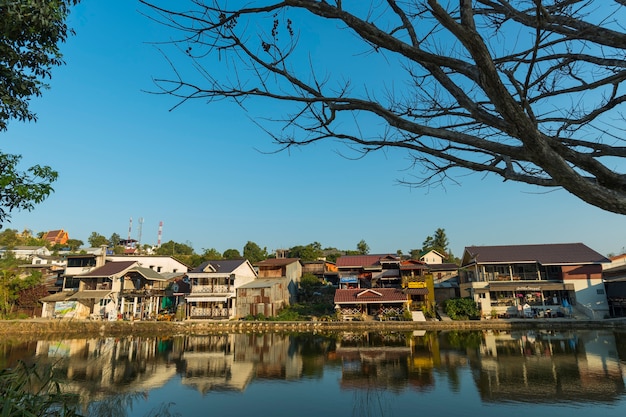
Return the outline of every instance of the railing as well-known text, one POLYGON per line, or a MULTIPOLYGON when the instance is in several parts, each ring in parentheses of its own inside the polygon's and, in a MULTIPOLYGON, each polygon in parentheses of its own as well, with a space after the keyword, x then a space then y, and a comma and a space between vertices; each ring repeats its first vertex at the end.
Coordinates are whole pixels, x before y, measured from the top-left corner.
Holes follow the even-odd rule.
POLYGON ((223 285, 193 285, 191 289, 191 293, 206 293, 221 294, 234 292, 234 289, 229 288, 229 286, 223 285))
POLYGON ((209 308, 198 307, 192 306, 190 312, 190 316, 197 318, 201 317, 206 318, 230 318, 232 311, 232 309, 224 308, 215 308, 207 307, 209 308))

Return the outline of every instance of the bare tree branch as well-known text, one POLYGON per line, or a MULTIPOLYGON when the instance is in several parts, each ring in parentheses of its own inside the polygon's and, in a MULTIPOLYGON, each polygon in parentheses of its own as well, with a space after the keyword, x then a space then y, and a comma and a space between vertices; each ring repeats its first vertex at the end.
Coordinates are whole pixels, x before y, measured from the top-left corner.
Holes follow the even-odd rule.
MULTIPOLYGON (((495 174, 505 179, 546 187, 562 187, 588 203, 615 213, 626 214, 626 145, 624 141, 624 108, 626 101, 626 34, 622 22, 626 21, 626 4, 621 0, 459 0, 455 3, 432 0, 357 2, 302 0, 267 1, 261 6, 230 9, 220 0, 188 0, 178 9, 158 5, 155 0, 139 0, 147 6, 144 13, 179 36, 160 43, 175 76, 155 79, 159 91, 179 98, 181 104, 191 99, 215 100, 231 99, 243 106, 261 100, 291 109, 285 114, 276 114, 262 127, 282 149, 334 139, 364 154, 387 148, 404 149, 425 175, 411 184, 424 185, 451 179, 451 173, 458 169, 495 174), (352 33, 350 53, 344 54, 347 65, 309 57, 310 65, 302 65, 307 43, 300 41, 298 28, 324 24, 324 30, 335 30, 338 38, 352 33), (366 72, 357 70, 364 56, 380 65, 387 65, 388 71, 363 82, 366 72), (189 63, 198 76, 181 71, 185 63, 189 63), (278 130, 268 127, 274 122, 279 123, 278 130)), ((331 51, 349 47, 338 43, 318 46, 331 51)))

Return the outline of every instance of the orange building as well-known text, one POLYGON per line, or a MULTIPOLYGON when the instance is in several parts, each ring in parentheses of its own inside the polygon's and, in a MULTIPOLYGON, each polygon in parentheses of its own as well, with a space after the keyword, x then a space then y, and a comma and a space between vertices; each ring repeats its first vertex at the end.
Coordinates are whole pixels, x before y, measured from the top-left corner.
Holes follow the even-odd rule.
POLYGON ((62 229, 58 230, 55 230, 49 231, 43 235, 43 239, 53 244, 60 244, 62 245, 68 242, 69 236, 67 232, 62 229))

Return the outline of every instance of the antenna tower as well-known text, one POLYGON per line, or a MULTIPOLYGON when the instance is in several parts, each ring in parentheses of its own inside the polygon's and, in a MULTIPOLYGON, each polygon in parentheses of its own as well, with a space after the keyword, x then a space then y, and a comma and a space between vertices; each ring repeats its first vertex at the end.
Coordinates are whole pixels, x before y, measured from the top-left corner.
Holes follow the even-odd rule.
POLYGON ((142 229, 142 227, 144 220, 141 216, 138 220, 139 224, 138 229, 138 234, 137 245, 140 249, 141 247, 142 229))
POLYGON ((130 217, 128 233, 128 239, 126 240, 130 241, 131 237, 132 223, 132 217, 130 217))
POLYGON ((162 231, 163 223, 162 221, 159 222, 158 235, 157 248, 160 248, 161 246, 162 231))

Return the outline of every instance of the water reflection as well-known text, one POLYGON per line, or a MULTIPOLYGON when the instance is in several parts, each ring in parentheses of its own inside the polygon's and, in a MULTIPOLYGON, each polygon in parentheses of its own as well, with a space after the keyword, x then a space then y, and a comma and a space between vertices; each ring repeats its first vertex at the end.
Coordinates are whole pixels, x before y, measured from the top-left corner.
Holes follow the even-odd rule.
MULTIPOLYGON (((411 410, 417 396, 433 395, 440 390, 449 395, 472 392, 462 383, 469 376, 481 404, 553 404, 557 402, 582 405, 599 403, 608 405, 625 402, 623 366, 625 362, 626 340, 623 333, 608 331, 578 331, 471 332, 452 331, 448 332, 395 333, 347 332, 327 335, 263 333, 219 334, 196 336, 96 338, 0 343, 3 367, 24 359, 53 364, 63 380, 65 389, 80 396, 84 408, 92 415, 123 415, 139 403, 148 403, 156 415, 185 414, 175 409, 182 389, 195 391, 202 398, 211 395, 214 401, 222 393, 233 393, 245 397, 251 385, 284 382, 304 382, 301 395, 324 384, 335 384, 334 401, 351 403, 352 415, 388 415, 411 410)), ((297 393, 291 401, 298 403, 297 393)))
POLYGON ((529 332, 490 333, 484 334, 484 342, 476 356, 475 377, 482 399, 486 401, 547 402, 563 401, 568 402, 588 401, 609 402, 618 400, 624 394, 624 382, 620 360, 617 354, 616 340, 612 332, 597 331, 591 332, 529 332))

